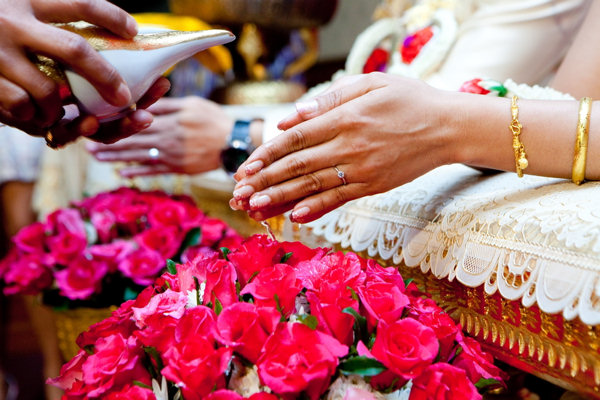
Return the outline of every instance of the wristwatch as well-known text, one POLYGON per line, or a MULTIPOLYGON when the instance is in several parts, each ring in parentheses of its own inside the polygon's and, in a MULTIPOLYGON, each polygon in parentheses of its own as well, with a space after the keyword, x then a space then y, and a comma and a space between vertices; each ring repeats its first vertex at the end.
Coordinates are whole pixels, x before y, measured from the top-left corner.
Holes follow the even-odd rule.
POLYGON ((227 141, 227 146, 221 151, 221 160, 224 170, 230 173, 235 173, 239 167, 250 155, 254 149, 250 135, 250 127, 251 121, 247 120, 237 120, 227 141))

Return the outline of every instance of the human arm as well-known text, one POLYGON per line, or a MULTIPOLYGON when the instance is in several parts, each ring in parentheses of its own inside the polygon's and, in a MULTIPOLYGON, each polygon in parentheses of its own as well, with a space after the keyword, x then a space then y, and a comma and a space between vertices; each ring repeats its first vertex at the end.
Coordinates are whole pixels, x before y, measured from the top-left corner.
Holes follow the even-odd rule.
MULTIPOLYGON (((120 173, 127 177, 168 173, 178 173, 195 174, 216 169, 221 166, 220 154, 232 129, 234 121, 219 104, 197 97, 192 96, 183 98, 163 98, 148 109, 155 115, 154 123, 148 128, 138 134, 108 146, 90 143, 87 148, 99 161, 117 161, 138 163, 121 169, 120 173), (151 157, 149 150, 153 148, 158 149, 158 157, 151 157)), ((251 137, 255 146, 262 143, 262 121, 253 119, 250 128, 251 137)))
MULTIPOLYGON (((30 60, 31 54, 41 54, 53 58, 77 72, 90 81, 98 90, 105 100, 116 106, 123 106, 129 103, 131 95, 125 83, 114 67, 110 64, 80 36, 49 24, 51 22, 66 22, 83 20, 103 27, 122 37, 131 38, 138 32, 135 20, 121 9, 104 0, 81 0, 77 1, 57 0, 0 0, 0 33, 0 115, 0 122, 17 127, 31 134, 44 136, 47 128, 57 123, 61 118, 64 111, 57 84, 38 70, 30 60)), ((70 133, 87 128, 77 124, 71 126, 70 133)))

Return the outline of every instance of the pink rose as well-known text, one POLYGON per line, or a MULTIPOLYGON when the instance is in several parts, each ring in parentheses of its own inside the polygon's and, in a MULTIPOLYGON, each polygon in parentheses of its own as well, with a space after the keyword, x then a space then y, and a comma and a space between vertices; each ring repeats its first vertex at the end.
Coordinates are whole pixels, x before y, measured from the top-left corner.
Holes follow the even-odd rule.
POLYGON ((434 331, 430 328, 410 318, 402 319, 390 324, 382 321, 378 324, 376 340, 371 351, 373 356, 383 364, 392 372, 401 377, 408 379, 418 376, 427 366, 431 364, 437 355, 439 348, 439 344, 434 331))
POLYGON ((114 214, 119 228, 129 235, 135 235, 145 228, 146 216, 150 207, 146 204, 131 204, 123 201, 118 207, 112 210, 114 214))
POLYGON ((91 213, 90 217, 90 221, 96 230, 98 234, 99 239, 101 243, 108 243, 117 237, 116 222, 116 217, 111 211, 107 210, 103 210, 100 212, 95 212, 91 213))
POLYGON ((161 372, 166 378, 181 388, 183 396, 186 400, 199 400, 215 389, 225 388, 225 372, 232 357, 232 349, 223 347, 215 349, 214 342, 202 336, 190 336, 181 341, 175 343, 162 355, 166 365, 161 372))
POLYGON ((88 356, 87 360, 82 364, 83 378, 84 383, 93 389, 88 392, 90 397, 100 397, 104 393, 134 381, 138 381, 149 384, 151 380, 148 372, 142 364, 141 359, 144 355, 143 349, 138 341, 133 337, 126 338, 117 334, 101 338, 97 341, 94 347, 94 353, 88 356))
POLYGON ((312 400, 318 399, 327 389, 339 363, 339 357, 345 356, 348 352, 348 347, 340 343, 334 338, 321 332, 314 330, 303 324, 297 323, 280 323, 264 345, 263 352, 257 363, 259 378, 274 392, 285 397, 298 397, 303 391, 312 400))
POLYGON ((133 400, 131 399, 140 400, 155 400, 156 398, 152 390, 135 385, 131 384, 125 386, 119 390, 110 393, 102 397, 105 400, 133 400))
MULTIPOLYGON (((346 295, 350 297, 351 293, 347 288, 355 289, 363 283, 365 278, 365 274, 362 270, 362 261, 359 256, 354 253, 346 253, 338 252, 324 256, 320 259, 312 259, 308 261, 299 262, 297 266, 297 275, 305 288, 317 292, 322 291, 325 293, 335 293, 336 298, 342 291, 347 291, 346 295)), ((326 299, 322 293, 319 297, 322 301, 331 302, 335 299, 326 299)))
POLYGON ((484 352, 481 348, 480 344, 474 339, 463 335, 462 331, 458 330, 456 337, 457 342, 462 349, 457 356, 452 362, 453 365, 464 370, 471 381, 475 384, 482 379, 493 379, 502 384, 506 378, 506 374, 493 364, 494 360, 492 355, 484 352))
POLYGON ((134 242, 123 240, 116 240, 110 243, 89 246, 87 251, 94 259, 108 263, 109 273, 116 272, 120 259, 126 254, 133 251, 135 247, 134 242))
POLYGON ((278 400, 280 399, 276 396, 270 393, 264 392, 260 392, 254 394, 249 397, 248 396, 248 400, 278 400))
POLYGON ((216 332, 216 316, 213 310, 204 306, 197 306, 185 310, 185 312, 178 322, 174 334, 175 341, 183 341, 185 338, 193 336, 201 336, 213 341, 215 340, 216 332))
POLYGON ((45 253, 46 225, 40 222, 35 222, 21 229, 12 239, 19 251, 25 253, 45 253))
POLYGON ((294 310, 295 302, 295 298, 302 288, 300 281, 296 277, 296 273, 292 266, 285 264, 275 264, 274 266, 265 268, 242 290, 241 294, 251 294, 258 306, 265 307, 280 308, 282 312, 285 316, 289 316, 294 310))
POLYGON ((121 309, 118 310, 114 311, 110 317, 103 320, 90 326, 87 331, 82 332, 77 338, 76 341, 77 345, 81 348, 92 345, 100 338, 112 335, 120 335, 124 337, 130 337, 136 328, 134 321, 132 320, 130 312, 126 313, 120 312, 121 309))
POLYGON ((86 231, 84 222, 78 210, 70 208, 65 209, 60 209, 48 215, 47 220, 48 228, 51 232, 60 234, 61 233, 68 232, 76 234, 80 236, 85 236, 86 231))
POLYGON ((268 337, 273 333, 278 322, 281 317, 275 308, 259 308, 253 304, 240 302, 223 309, 217 320, 217 324, 218 340, 224 345, 233 348, 234 352, 238 353, 252 363, 255 364, 259 357, 263 346, 268 337))
POLYGON ((421 374, 414 378, 409 400, 479 400, 483 398, 477 391, 474 385, 468 379, 464 371, 460 369, 445 363, 436 363, 425 368, 421 374))
POLYGON ((59 376, 55 378, 51 378, 46 381, 47 384, 55 386, 67 392, 67 395, 74 387, 78 382, 82 382, 83 377, 82 366, 89 354, 84 350, 79 350, 79 352, 69 361, 61 367, 59 376))
POLYGON ((455 346, 455 338, 459 328, 449 315, 442 310, 433 300, 429 299, 416 298, 411 301, 409 308, 409 316, 417 320, 423 324, 433 329, 440 343, 440 355, 439 359, 444 362, 448 361, 451 356, 455 346))
POLYGON ((5 285, 3 292, 7 295, 16 294, 37 294, 51 285, 53 280, 51 271, 43 262, 43 256, 39 254, 33 253, 15 257, 10 264, 4 267, 5 269, 3 278, 5 285))
POLYGON ((316 248, 311 248, 307 246, 300 242, 281 242, 280 245, 284 254, 292 253, 285 263, 294 266, 298 265, 300 262, 308 260, 317 260, 323 258, 331 249, 318 247, 316 248))
POLYGON ((102 280, 108 271, 108 266, 106 262, 100 261, 93 259, 88 259, 85 255, 81 255, 69 263, 65 269, 55 272, 55 279, 61 295, 73 300, 78 299, 86 299, 96 292, 100 290, 102 280))
POLYGON ((121 258, 118 265, 118 270, 122 272, 124 276, 131 278, 136 284, 144 286, 151 284, 165 265, 165 260, 159 252, 142 246, 135 250, 122 254, 121 258))
POLYGON ((401 288, 397 284, 380 281, 374 281, 368 280, 364 285, 358 287, 358 292, 362 305, 366 311, 366 316, 368 324, 370 330, 374 329, 377 324, 383 322, 390 324, 400 319, 405 306, 409 304, 409 297, 403 293, 401 288))
POLYGON ((157 294, 151 298, 147 305, 141 308, 137 307, 132 308, 134 318, 138 327, 143 328, 147 323, 148 319, 156 318, 162 316, 169 316, 178 319, 183 316, 188 300, 187 295, 168 289, 165 292, 157 294))
POLYGON ((172 227, 180 228, 186 219, 186 207, 182 204, 168 198, 164 198, 159 200, 154 200, 154 203, 148 213, 148 221, 151 227, 157 227, 161 228, 172 227))
POLYGON ((213 247, 220 241, 224 238, 229 228, 227 224, 221 220, 216 218, 212 218, 206 217, 202 224, 202 231, 201 244, 205 246, 213 247))
POLYGON ((52 255, 58 264, 62 265, 66 265, 83 253, 87 246, 87 239, 85 234, 70 232, 63 232, 47 238, 48 247, 50 248, 52 255))
POLYGON ((140 244, 140 247, 145 247, 158 252, 162 258, 167 259, 172 258, 177 252, 184 238, 182 233, 177 226, 170 226, 166 227, 157 227, 148 229, 135 236, 135 241, 140 244))

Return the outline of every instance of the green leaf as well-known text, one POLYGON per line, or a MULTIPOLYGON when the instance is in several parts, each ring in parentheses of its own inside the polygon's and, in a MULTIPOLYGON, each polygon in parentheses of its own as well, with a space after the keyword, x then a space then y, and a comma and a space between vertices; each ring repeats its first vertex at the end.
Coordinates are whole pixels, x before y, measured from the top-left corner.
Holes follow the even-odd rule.
POLYGON ((375 359, 364 356, 355 356, 345 360, 340 363, 340 371, 345 375, 359 375, 365 377, 374 376, 379 374, 387 370, 387 369, 382 363, 375 359))
POLYGON ((139 292, 129 287, 126 287, 124 291, 124 300, 126 301, 136 299, 139 293, 139 292))
POLYGON ((175 275, 177 274, 177 270, 176 265, 177 265, 173 260, 169 259, 168 258, 166 268, 167 266, 167 270, 170 274, 175 275))
POLYGON ((219 316, 223 309, 223 306, 219 299, 218 299, 213 290, 214 302, 214 310, 216 315, 219 316))
POLYGON ((226 261, 229 261, 228 256, 228 254, 232 251, 229 248, 225 247, 221 247, 220 250, 221 251, 223 256, 226 261))
POLYGON ((348 286, 347 285, 346 289, 350 290, 352 299, 358 301, 359 299, 359 297, 355 290, 352 287, 348 286))
POLYGON ((199 281, 197 277, 194 276, 193 278, 194 280, 196 292, 196 304, 201 305, 203 300, 200 296, 200 288, 201 286, 199 281))
POLYGON ((194 246, 200 244, 201 236, 201 229, 200 227, 197 227, 190 229, 187 233, 182 243, 181 248, 182 251, 189 247, 194 246))
POLYGON ((294 252, 287 252, 289 253, 285 253, 282 257, 280 261, 280 263, 285 263, 292 257, 293 253, 294 252))
POLYGON ((404 282, 405 287, 407 287, 415 280, 412 278, 407 278, 409 279, 405 279, 404 282))
POLYGON ((247 284, 248 284, 258 275, 260 271, 255 271, 249 278, 247 284))
POLYGON ((487 379, 481 378, 475 385, 477 389, 482 389, 486 388, 490 386, 500 386, 503 384, 502 383, 495 379, 491 378, 487 379))
POLYGON ((161 371, 164 367, 164 365, 160 356, 156 348, 152 347, 144 347, 144 349, 145 353, 149 355, 155 361, 156 365, 158 371, 161 371))
POLYGON ((368 334, 367 327, 367 323, 366 318, 359 314, 355 309, 351 307, 347 307, 341 311, 344 313, 349 314, 353 316, 355 320, 354 325, 354 329, 356 334, 354 339, 362 340, 367 339, 366 335, 368 334))
POLYGON ((131 383, 135 386, 137 386, 143 388, 152 390, 152 387, 142 382, 135 380, 131 383))
POLYGON ((279 312, 281 316, 280 318, 280 322, 285 322, 286 319, 281 306, 278 294, 274 294, 274 299, 276 304, 276 308, 278 312, 279 312))
POLYGON ((315 330, 318 324, 318 321, 316 317, 312 315, 308 314, 299 314, 301 315, 297 315, 297 321, 307 326, 313 330, 315 330))

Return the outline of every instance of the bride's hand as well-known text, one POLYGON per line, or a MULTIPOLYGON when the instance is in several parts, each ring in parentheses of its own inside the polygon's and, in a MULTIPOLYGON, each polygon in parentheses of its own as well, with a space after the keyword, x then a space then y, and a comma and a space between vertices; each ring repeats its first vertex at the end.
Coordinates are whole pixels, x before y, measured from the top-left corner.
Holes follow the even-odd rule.
POLYGON ((253 218, 261 220, 292 209, 291 219, 296 222, 309 222, 353 199, 386 191, 409 181, 442 164, 453 162, 452 132, 456 132, 456 123, 448 120, 457 114, 447 99, 447 92, 437 90, 419 81, 378 73, 347 77, 337 82, 324 94, 311 101, 297 104, 297 112, 280 122, 279 127, 283 132, 271 141, 259 147, 239 169, 235 177, 238 181, 230 205, 234 208, 247 210, 253 218))

